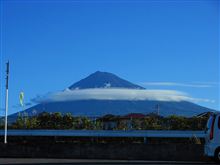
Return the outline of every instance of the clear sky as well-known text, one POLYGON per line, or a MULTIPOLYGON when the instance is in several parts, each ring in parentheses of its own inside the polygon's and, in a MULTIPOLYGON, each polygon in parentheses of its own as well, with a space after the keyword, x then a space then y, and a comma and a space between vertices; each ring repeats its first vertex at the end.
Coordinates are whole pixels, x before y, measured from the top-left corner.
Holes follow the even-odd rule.
POLYGON ((110 72, 115 74, 134 83, 141 85, 149 89, 170 89, 185 92, 191 96, 197 98, 209 99, 208 103, 202 101, 197 104, 220 110, 219 99, 219 44, 219 24, 220 20, 219 15, 219 0, 158 0, 152 1, 136 0, 126 0, 122 1, 112 0, 88 0, 84 1, 80 0, 73 1, 67 0, 62 1, 42 0, 1 0, 1 61, 0 65, 1 97, 1 111, 0 115, 5 113, 3 111, 4 106, 5 66, 5 62, 9 59, 11 64, 9 90, 9 114, 22 109, 16 105, 20 103, 18 97, 20 91, 25 91, 25 103, 31 103, 30 100, 38 95, 44 95, 49 92, 62 90, 88 75, 98 70, 110 72))

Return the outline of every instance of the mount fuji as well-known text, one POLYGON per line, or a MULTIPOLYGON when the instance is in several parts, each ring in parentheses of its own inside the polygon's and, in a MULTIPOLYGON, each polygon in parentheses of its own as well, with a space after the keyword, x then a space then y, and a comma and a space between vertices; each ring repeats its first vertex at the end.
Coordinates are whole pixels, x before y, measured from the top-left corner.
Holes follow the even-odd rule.
MULTIPOLYGON (((75 116, 84 116, 93 117, 102 116, 108 114, 119 115, 123 115, 131 113, 140 113, 147 114, 156 112, 156 107, 159 107, 159 112, 161 116, 177 115, 189 117, 197 115, 206 112, 214 111, 214 110, 201 106, 187 100, 183 100, 155 99, 153 98, 149 99, 145 99, 145 97, 152 97, 155 95, 151 93, 146 94, 143 92, 148 91, 144 87, 134 84, 115 75, 111 73, 98 71, 75 83, 69 87, 65 90, 54 96, 49 99, 38 101, 38 104, 24 111, 30 116, 38 114, 42 112, 53 112, 70 113, 75 116), (67 89, 68 93, 68 99, 64 99, 66 98, 65 92, 67 89), (112 91, 117 91, 118 89, 118 93, 112 95, 112 91), (139 94, 135 96, 135 92, 139 94), (70 95, 74 92, 74 96, 70 95), (93 91, 93 94, 88 92, 93 91), (113 98, 118 95, 118 98, 113 98), (83 92, 80 95, 79 92, 83 92), (141 95, 141 99, 137 99, 140 97, 141 95), (100 95, 100 90, 102 92, 100 95), (106 93, 108 94, 106 97, 106 93)), ((10 115, 16 117, 18 113, 10 115)), ((163 98, 167 98, 166 93, 165 93, 163 98)))

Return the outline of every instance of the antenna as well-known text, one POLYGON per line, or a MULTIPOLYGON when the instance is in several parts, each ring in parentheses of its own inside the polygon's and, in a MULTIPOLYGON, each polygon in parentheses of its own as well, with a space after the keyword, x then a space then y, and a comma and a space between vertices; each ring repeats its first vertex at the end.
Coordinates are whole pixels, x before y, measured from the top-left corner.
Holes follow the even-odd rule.
POLYGON ((7 141, 7 120, 8 106, 8 88, 9 74, 9 60, 6 64, 6 91, 5 106, 5 131, 4 142, 6 145, 7 141))

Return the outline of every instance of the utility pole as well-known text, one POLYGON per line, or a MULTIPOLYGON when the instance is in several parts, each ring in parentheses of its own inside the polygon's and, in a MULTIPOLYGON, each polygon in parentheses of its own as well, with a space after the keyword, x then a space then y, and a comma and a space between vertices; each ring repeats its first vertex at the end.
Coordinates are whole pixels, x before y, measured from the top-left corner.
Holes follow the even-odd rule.
POLYGON ((9 60, 6 64, 6 91, 5 106, 5 131, 4 142, 6 145, 7 141, 7 120, 8 106, 8 87, 9 73, 9 60))
POLYGON ((157 104, 156 107, 157 114, 159 117, 160 113, 159 104, 157 104))

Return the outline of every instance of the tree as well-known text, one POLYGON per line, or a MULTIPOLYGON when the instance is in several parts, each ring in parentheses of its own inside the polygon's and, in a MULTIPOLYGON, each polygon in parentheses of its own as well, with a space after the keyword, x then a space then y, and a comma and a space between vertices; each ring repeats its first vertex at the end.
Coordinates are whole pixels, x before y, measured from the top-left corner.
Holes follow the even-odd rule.
POLYGON ((25 121, 21 114, 22 113, 19 113, 17 118, 15 122, 15 123, 12 124, 12 128, 17 129, 24 129, 25 125, 25 121))
POLYGON ((71 113, 68 113, 64 115, 62 121, 62 129, 73 129, 74 123, 74 119, 71 113))
POLYGON ((52 128, 52 126, 50 118, 50 114, 47 112, 43 112, 41 113, 37 116, 38 126, 39 129, 48 129, 52 128))

